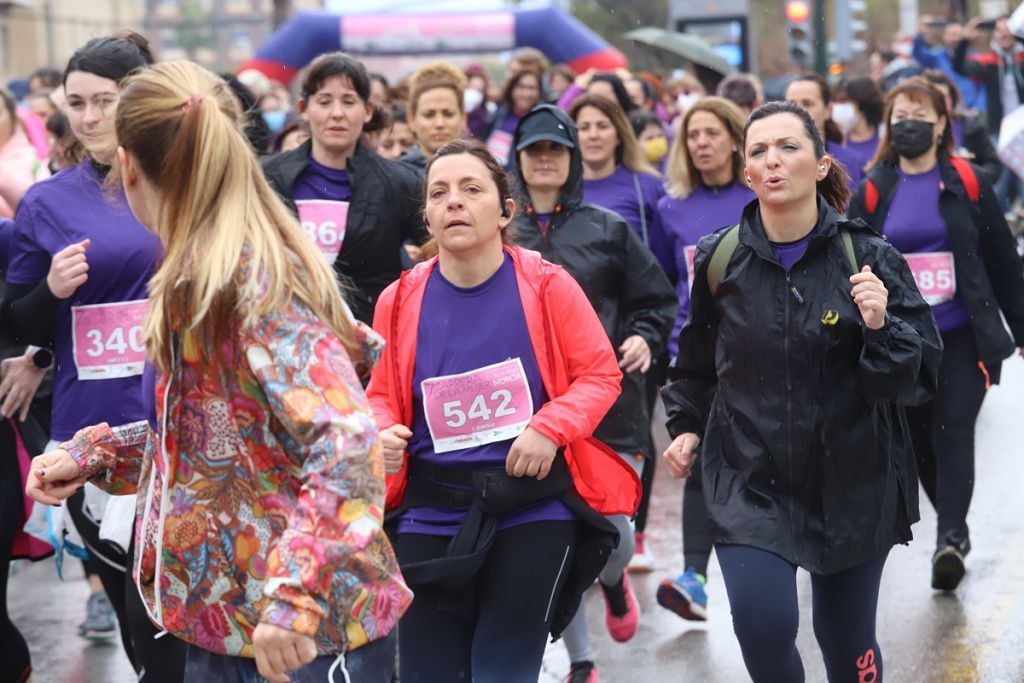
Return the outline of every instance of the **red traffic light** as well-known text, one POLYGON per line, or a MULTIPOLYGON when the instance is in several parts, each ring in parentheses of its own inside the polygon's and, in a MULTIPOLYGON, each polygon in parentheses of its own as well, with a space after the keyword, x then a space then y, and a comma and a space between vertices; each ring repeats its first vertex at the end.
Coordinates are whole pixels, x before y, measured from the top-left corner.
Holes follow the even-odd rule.
POLYGON ((786 4, 785 9, 785 13, 787 20, 793 23, 802 23, 807 21, 810 16, 810 8, 809 3, 805 0, 789 0, 786 4))

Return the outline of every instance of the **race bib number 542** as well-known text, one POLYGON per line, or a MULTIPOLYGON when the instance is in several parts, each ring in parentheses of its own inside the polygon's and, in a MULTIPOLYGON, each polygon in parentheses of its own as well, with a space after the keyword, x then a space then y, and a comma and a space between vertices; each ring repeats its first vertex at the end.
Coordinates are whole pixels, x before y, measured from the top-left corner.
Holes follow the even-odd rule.
POLYGON ((145 360, 145 349, 142 338, 142 326, 148 310, 148 302, 144 300, 117 303, 76 306, 72 307, 72 330, 73 352, 79 380, 99 380, 128 377, 142 374, 145 360))
POLYGON ((533 415, 532 396, 521 360, 516 358, 468 372, 423 380, 421 384, 425 417, 433 441, 435 453, 443 453, 515 438, 524 431, 533 415))

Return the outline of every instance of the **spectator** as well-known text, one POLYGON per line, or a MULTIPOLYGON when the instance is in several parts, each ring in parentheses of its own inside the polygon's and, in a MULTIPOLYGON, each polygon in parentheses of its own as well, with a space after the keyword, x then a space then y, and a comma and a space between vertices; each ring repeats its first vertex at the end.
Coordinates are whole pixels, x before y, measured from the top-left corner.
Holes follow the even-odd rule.
POLYGON ((957 72, 953 67, 953 57, 957 47, 963 37, 963 27, 959 22, 953 21, 942 24, 942 20, 923 13, 920 18, 918 35, 913 40, 912 57, 923 67, 929 69, 939 69, 951 78, 960 94, 964 109, 984 113, 986 109, 986 90, 984 86, 957 72), (942 27, 941 43, 937 45, 930 44, 927 38, 941 23, 942 27))
POLYGON ((752 111, 762 103, 763 96, 756 78, 752 75, 739 73, 728 76, 719 83, 716 90, 716 95, 732 102, 739 108, 744 117, 748 117, 752 111))
POLYGON ((997 182, 1003 171, 1003 166, 990 139, 986 125, 980 115, 972 111, 963 111, 959 93, 953 80, 943 71, 931 69, 925 72, 924 77, 941 92, 946 101, 947 110, 950 114, 951 128, 954 145, 953 154, 970 160, 991 184, 997 182))

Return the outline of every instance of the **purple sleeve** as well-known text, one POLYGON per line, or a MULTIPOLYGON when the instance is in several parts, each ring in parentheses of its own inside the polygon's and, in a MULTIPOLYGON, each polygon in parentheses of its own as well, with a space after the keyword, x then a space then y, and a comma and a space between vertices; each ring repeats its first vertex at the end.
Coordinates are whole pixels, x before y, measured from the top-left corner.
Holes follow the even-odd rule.
POLYGON ((648 240, 650 248, 670 281, 675 284, 679 277, 674 250, 674 241, 668 233, 657 208, 660 201, 666 194, 660 179, 642 173, 641 178, 643 185, 644 206, 639 209, 644 211, 649 220, 648 240))
POLYGON ((559 98, 557 105, 561 109, 568 111, 576 99, 586 91, 574 82, 568 86, 559 98))
MULTIPOLYGON (((33 206, 23 202, 16 216, 9 254, 8 268, 6 276, 8 283, 35 285, 44 279, 48 273, 52 257, 49 251, 37 241, 39 220, 33 206)), ((48 231, 53 229, 46 225, 48 231)))

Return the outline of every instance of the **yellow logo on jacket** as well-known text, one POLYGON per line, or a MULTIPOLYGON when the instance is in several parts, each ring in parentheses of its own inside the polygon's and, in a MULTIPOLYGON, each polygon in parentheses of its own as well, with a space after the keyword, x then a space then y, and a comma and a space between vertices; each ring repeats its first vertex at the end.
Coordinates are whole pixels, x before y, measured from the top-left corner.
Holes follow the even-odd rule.
POLYGON ((822 324, 831 326, 836 324, 839 320, 839 314, 837 310, 826 310, 821 319, 822 324))

